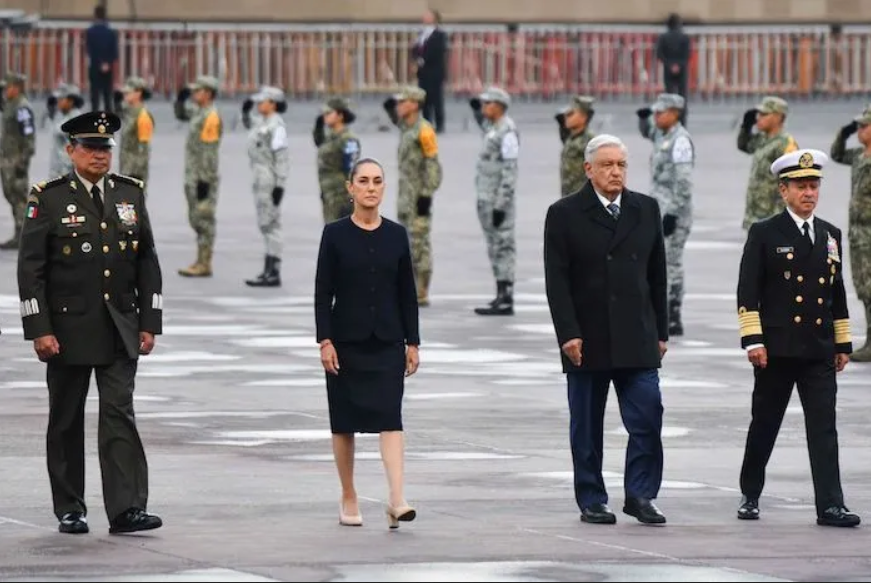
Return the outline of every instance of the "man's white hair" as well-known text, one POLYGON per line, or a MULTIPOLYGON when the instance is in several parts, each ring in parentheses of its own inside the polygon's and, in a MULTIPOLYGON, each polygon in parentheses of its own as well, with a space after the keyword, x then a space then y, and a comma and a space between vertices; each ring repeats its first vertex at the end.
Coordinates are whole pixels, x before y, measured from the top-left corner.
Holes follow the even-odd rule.
POLYGON ((624 155, 628 156, 628 149, 621 139, 613 135, 605 134, 601 134, 591 139, 585 149, 585 160, 591 162, 594 158, 597 151, 604 147, 619 147, 624 155))

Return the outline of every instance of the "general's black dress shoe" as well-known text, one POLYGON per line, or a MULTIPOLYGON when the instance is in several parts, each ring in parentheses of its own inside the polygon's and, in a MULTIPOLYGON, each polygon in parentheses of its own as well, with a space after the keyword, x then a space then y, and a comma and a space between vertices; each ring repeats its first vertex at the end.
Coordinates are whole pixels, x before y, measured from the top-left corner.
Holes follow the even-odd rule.
POLYGON ((640 522, 647 524, 666 524, 666 518, 659 510, 650 499, 643 498, 627 498, 624 505, 623 512, 634 517, 640 522))
POLYGON ((748 498, 747 496, 743 496, 737 512, 737 518, 743 520, 758 520, 760 515, 758 499, 753 498, 748 498))
POLYGON ((843 506, 827 508, 817 519, 817 524, 823 526, 846 527, 853 527, 858 526, 861 522, 860 517, 843 506))
POLYGON ((89 527, 85 516, 80 512, 70 512, 64 514, 60 520, 58 529, 60 533, 75 534, 84 534, 89 532, 89 527))
POLYGON ((616 516, 606 504, 602 503, 595 503, 586 508, 583 508, 581 512, 581 521, 586 523, 595 524, 616 524, 616 516))
POLYGON ((111 521, 109 530, 110 534, 120 534, 151 530, 159 528, 163 525, 162 521, 158 516, 149 514, 142 509, 132 508, 126 511, 111 521))

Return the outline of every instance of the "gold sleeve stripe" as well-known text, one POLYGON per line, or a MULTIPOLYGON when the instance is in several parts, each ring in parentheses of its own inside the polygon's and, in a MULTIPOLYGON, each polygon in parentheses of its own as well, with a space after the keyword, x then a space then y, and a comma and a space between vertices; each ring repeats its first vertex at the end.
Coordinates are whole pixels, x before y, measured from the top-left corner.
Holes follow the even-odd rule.
POLYGON ((838 344, 850 343, 852 341, 850 323, 849 319, 840 319, 834 321, 834 327, 835 343, 838 344))
POLYGON ((739 319, 740 333, 741 337, 756 335, 762 335, 762 328, 760 316, 758 311, 746 311, 739 314, 739 319))

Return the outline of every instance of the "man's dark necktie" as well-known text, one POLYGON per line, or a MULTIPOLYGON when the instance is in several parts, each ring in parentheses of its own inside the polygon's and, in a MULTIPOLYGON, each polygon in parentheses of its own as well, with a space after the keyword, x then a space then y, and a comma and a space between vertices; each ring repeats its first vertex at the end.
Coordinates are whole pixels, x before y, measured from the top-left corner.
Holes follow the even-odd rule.
POLYGON ((100 216, 102 217, 104 212, 104 206, 103 201, 101 196, 101 192, 98 186, 94 185, 91 190, 91 196, 100 216))
POLYGON ((613 203, 612 203, 607 206, 607 209, 613 217, 615 221, 619 219, 620 213, 620 208, 617 204, 613 203))
POLYGON ((811 248, 813 247, 813 242, 810 235, 810 227, 809 222, 805 221, 802 226, 803 233, 803 237, 808 247, 811 248))

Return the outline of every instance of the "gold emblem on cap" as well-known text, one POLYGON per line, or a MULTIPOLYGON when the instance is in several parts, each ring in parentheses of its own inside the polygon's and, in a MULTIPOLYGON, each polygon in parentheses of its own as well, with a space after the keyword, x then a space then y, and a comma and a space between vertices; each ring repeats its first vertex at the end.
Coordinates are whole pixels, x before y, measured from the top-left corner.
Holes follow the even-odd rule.
POLYGON ((100 134, 104 134, 106 131, 106 129, 104 125, 100 124, 97 129, 100 134))
POLYGON ((812 167, 814 163, 813 157, 810 152, 805 152, 799 159, 799 166, 802 168, 808 168, 812 167))

